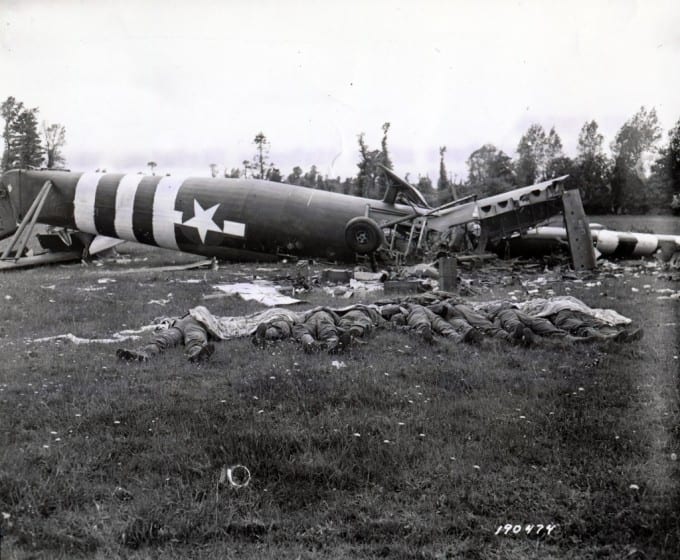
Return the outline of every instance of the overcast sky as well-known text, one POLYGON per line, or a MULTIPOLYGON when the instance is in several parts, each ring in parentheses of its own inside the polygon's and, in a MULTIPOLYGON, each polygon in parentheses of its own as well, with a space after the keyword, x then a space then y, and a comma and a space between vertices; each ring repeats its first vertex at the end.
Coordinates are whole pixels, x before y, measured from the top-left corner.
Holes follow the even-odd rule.
POLYGON ((514 157, 518 140, 532 122, 558 130, 568 155, 574 155, 578 132, 586 120, 596 119, 609 145, 619 127, 643 105, 656 108, 664 133, 680 118, 680 3, 676 0, 499 1, 427 0, 416 1, 210 0, 80 0, 0 0, 0 99, 12 96, 40 110, 39 119, 64 124, 68 133, 65 154, 70 169, 138 172, 151 160, 158 162, 158 171, 209 176, 209 163, 232 168, 253 157, 253 137, 261 130, 271 142, 271 159, 286 176, 296 164, 307 170, 313 163, 328 176, 355 176, 358 158, 357 135, 363 131, 370 146, 379 147, 382 123, 390 121, 389 145, 397 173, 427 174, 436 181, 440 146, 447 146, 446 165, 453 174, 465 177, 468 154, 485 143, 493 143, 514 157))

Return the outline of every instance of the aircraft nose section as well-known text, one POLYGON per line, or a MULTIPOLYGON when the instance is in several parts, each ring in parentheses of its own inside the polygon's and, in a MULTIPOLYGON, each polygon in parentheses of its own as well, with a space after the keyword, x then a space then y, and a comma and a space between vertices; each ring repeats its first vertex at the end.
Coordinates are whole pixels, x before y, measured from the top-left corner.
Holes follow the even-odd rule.
POLYGON ((12 171, 3 174, 0 183, 0 240, 10 236, 17 230, 17 221, 11 201, 11 196, 14 185, 18 185, 18 172, 12 171))

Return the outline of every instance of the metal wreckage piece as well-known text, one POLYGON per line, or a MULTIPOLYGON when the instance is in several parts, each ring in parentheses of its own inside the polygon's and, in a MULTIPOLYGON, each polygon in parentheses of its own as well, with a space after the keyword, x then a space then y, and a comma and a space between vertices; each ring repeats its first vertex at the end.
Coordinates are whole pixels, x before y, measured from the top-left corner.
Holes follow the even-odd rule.
MULTIPOLYGON (((650 256, 660 250, 663 260, 669 260, 673 254, 680 251, 680 235, 627 232, 608 229, 599 224, 591 224, 589 226, 593 244, 597 254, 620 258, 641 257, 650 256)), ((510 238, 510 251, 531 251, 532 245, 537 251, 544 250, 549 250, 568 243, 568 233, 565 228, 556 226, 538 226, 525 232, 519 237, 510 238)))
POLYGON ((26 244, 17 238, 30 232, 36 222, 91 236, 90 253, 128 241, 229 260, 272 260, 285 256, 316 258, 353 263, 359 255, 385 258, 399 264, 418 257, 430 235, 441 235, 467 224, 479 224, 481 249, 489 242, 527 229, 560 212, 564 212, 575 269, 593 268, 595 264, 590 234, 577 190, 565 191, 561 182, 566 176, 483 199, 468 198, 435 208, 430 207, 418 190, 388 169, 383 169, 390 184, 382 201, 285 184, 254 180, 89 173, 58 171, 11 170, 3 174, 0 184, 0 239, 15 234, 12 243, 0 257, 0 269, 18 263, 26 244))

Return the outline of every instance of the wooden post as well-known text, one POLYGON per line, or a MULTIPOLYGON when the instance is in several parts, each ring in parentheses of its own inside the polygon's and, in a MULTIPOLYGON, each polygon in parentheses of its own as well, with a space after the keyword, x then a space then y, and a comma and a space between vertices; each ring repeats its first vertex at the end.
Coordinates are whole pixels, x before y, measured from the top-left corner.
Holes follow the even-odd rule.
POLYGON ((439 262, 439 289, 446 292, 454 292, 456 287, 457 274, 456 259, 453 257, 440 257, 439 262))
POLYGON ((565 222, 572 260, 574 270, 591 270, 596 267, 595 256, 593 245, 592 237, 586 215, 584 211, 582 203, 578 189, 565 190, 562 196, 565 222))

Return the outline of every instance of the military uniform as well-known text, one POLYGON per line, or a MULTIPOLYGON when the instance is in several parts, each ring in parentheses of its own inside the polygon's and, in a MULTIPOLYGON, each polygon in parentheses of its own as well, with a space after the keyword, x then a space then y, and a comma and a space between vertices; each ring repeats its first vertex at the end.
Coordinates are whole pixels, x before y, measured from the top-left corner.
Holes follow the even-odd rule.
POLYGON ((408 303, 403 305, 400 313, 393 315, 391 320, 398 324, 405 324, 411 330, 423 337, 428 342, 434 341, 433 332, 456 342, 462 342, 464 337, 453 325, 423 305, 412 303, 408 303))
POLYGON ((332 351, 338 350, 341 332, 338 326, 339 318, 335 312, 327 308, 321 308, 323 309, 313 310, 300 322, 294 325, 292 330, 294 338, 302 344, 303 349, 307 352, 313 352, 322 348, 332 351))
POLYGON ((342 331, 347 332, 353 337, 357 337, 362 338, 369 334, 372 330, 384 322, 381 314, 375 306, 358 305, 342 313, 338 311, 339 317, 338 326, 342 331))
POLYGON ((467 305, 463 304, 451 304, 444 301, 445 315, 448 321, 452 321, 456 319, 461 319, 483 334, 495 338, 501 339, 509 342, 513 342, 513 336, 507 331, 497 325, 486 316, 467 305))
POLYGON ((155 334, 153 340, 149 343, 137 350, 117 349, 117 357, 122 360, 129 361, 146 361, 170 348, 185 344, 185 353, 191 362, 199 362, 207 360, 214 352, 214 345, 209 342, 209 336, 205 326, 188 314, 182 318, 172 321, 169 327, 155 334))
POLYGON ((292 337, 294 326, 300 319, 299 314, 285 310, 281 310, 258 325, 253 335, 253 342, 262 346, 267 341, 274 341, 287 339, 292 337))

